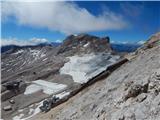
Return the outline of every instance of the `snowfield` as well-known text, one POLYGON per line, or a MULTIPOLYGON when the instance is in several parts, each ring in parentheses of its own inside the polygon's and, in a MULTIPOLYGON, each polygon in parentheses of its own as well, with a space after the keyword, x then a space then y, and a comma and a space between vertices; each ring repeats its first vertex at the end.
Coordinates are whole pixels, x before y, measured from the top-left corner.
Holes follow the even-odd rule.
POLYGON ((55 83, 50 82, 42 80, 35 80, 37 81, 33 81, 31 85, 27 86, 27 87, 24 93, 26 95, 34 93, 42 90, 43 92, 43 93, 51 95, 49 94, 53 94, 63 90, 67 87, 67 85, 55 83))
POLYGON ((19 54, 24 52, 24 50, 19 50, 16 52, 12 54, 19 54))
MULTIPOLYGON (((33 104, 29 106, 28 116, 29 115, 28 117, 24 117, 23 108, 20 112, 19 110, 19 114, 13 117, 12 120, 28 120, 37 114, 40 113, 40 108, 38 107, 42 106, 43 102, 43 99, 41 102, 37 103, 36 102, 37 107, 33 109, 32 106, 33 108, 33 104)), ((58 93, 60 94, 52 95, 58 97, 60 99, 62 99, 67 96, 70 95, 70 92, 62 91, 64 92, 58 93)), ((44 82, 40 82, 40 84, 42 83, 44 82)))
POLYGON ((71 92, 68 92, 64 91, 64 92, 57 94, 56 97, 59 97, 57 98, 61 99, 71 94, 69 93, 71 92))
POLYGON ((74 81, 74 82, 81 83, 81 84, 85 83, 90 79, 97 75, 103 71, 110 65, 116 62, 120 57, 116 55, 112 55, 108 53, 101 53, 97 54, 86 54, 82 56, 74 55, 76 56, 67 57, 71 60, 69 62, 65 63, 65 64, 60 70, 60 74, 67 74, 71 75, 74 81))

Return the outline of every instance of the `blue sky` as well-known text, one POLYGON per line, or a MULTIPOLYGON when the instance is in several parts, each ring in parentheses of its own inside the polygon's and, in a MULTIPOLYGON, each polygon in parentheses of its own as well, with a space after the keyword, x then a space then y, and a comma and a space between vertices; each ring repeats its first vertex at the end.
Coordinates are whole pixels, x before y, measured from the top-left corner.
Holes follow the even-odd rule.
POLYGON ((6 5, 2 5, 2 39, 8 40, 9 39, 14 39, 22 41, 25 40, 29 40, 33 38, 44 38, 52 42, 59 40, 63 40, 66 36, 70 34, 87 33, 101 37, 108 36, 110 37, 111 41, 118 42, 132 42, 130 43, 146 40, 153 34, 160 31, 160 2, 123 2, 105 1, 101 2, 91 1, 78 1, 74 2, 66 2, 59 4, 51 2, 44 4, 43 2, 35 3, 29 3, 22 2, 19 6, 16 2, 8 3, 6 5), (8 6, 11 4, 15 4, 13 8, 8 6), (54 9, 48 9, 52 7, 54 9))

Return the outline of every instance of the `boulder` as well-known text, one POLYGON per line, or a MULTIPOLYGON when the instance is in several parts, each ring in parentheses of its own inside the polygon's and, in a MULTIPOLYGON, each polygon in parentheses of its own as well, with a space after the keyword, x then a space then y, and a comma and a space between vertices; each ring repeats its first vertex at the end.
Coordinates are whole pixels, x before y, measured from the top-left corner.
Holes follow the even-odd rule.
POLYGON ((160 69, 157 69, 155 73, 155 78, 158 80, 160 80, 160 69))
POLYGON ((8 101, 12 104, 13 104, 16 102, 12 99, 8 101))
POLYGON ((59 97, 54 96, 54 97, 47 99, 43 101, 43 105, 39 107, 42 113, 43 112, 47 112, 52 108, 54 107, 54 104, 58 103, 56 102, 60 100, 59 97))
POLYGON ((13 109, 12 108, 11 105, 10 105, 3 107, 4 112, 5 111, 9 111, 13 109))
POLYGON ((143 102, 147 97, 147 94, 145 93, 143 93, 137 96, 137 100, 135 101, 139 102, 143 102))

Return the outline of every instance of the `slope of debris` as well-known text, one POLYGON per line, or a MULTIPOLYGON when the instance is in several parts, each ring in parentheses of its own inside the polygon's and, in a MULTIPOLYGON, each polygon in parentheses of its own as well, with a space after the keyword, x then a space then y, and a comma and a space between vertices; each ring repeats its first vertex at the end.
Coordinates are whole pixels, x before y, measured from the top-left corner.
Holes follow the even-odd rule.
MULTIPOLYGON (((142 49, 132 54, 132 59, 113 72, 109 77, 104 79, 85 89, 76 95, 65 103, 55 108, 49 112, 45 114, 39 114, 32 118, 33 120, 36 119, 41 120, 45 119, 50 120, 71 120, 69 119, 78 120, 159 120, 160 116, 160 53, 160 43, 159 34, 156 39, 156 43, 151 47, 147 47, 147 49, 142 49)), ((156 38, 152 37, 144 46, 151 41, 156 38)))

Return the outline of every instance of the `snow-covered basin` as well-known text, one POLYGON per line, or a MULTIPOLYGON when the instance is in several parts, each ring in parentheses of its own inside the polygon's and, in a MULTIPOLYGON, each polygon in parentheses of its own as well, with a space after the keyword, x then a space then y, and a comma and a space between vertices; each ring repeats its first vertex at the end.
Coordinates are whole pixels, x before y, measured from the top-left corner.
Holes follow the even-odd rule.
POLYGON ((69 57, 70 61, 64 64, 64 65, 60 70, 60 74, 67 74, 71 75, 74 81, 74 82, 81 83, 81 84, 85 83, 90 79, 97 75, 103 71, 110 65, 116 62, 120 57, 121 56, 116 55, 112 55, 109 53, 99 53, 97 54, 86 54, 79 56, 77 55, 69 57))
MULTIPOLYGON (((40 112, 40 108, 38 107, 42 106, 43 102, 42 100, 41 102, 37 103, 37 107, 34 109, 31 107, 34 105, 31 105, 28 107, 29 111, 27 117, 25 117, 25 115, 23 113, 23 108, 20 112, 19 110, 19 114, 18 114, 15 116, 14 116, 12 120, 28 120, 40 112)), ((55 95, 57 97, 60 99, 62 99, 67 96, 70 95, 70 92, 69 92, 64 91, 60 93, 55 95)))
POLYGON ((26 95, 34 93, 39 91, 43 91, 43 93, 51 95, 49 94, 53 94, 59 92, 63 90, 67 87, 67 85, 61 84, 50 82, 43 80, 35 80, 37 81, 33 81, 31 85, 27 86, 27 87, 24 93, 26 95))

